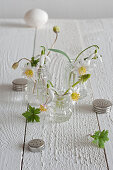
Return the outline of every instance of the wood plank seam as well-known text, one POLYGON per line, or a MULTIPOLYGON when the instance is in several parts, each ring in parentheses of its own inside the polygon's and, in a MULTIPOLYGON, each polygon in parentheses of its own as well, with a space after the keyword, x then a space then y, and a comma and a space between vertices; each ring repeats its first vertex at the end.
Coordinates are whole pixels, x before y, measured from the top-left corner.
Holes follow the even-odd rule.
MULTIPOLYGON (((106 162, 107 168, 109 170, 109 165, 108 164, 106 152, 104 147, 104 153, 106 162)), ((101 130, 100 124, 99 123, 98 114, 96 112, 96 116, 98 124, 99 130, 101 130)), ((92 86, 91 87, 92 92, 92 96, 94 100, 93 92, 92 87, 92 86)), ((91 85, 91 82, 90 84, 91 85)))
MULTIPOLYGON (((24 157, 25 145, 26 136, 27 128, 27 119, 25 125, 24 137, 23 148, 21 161, 21 170, 23 169, 23 165, 24 157)), ((28 109, 27 108, 27 110, 28 110, 28 109)))
MULTIPOLYGON (((81 44, 84 48, 84 41, 82 37, 80 32, 79 23, 77 21, 77 25, 80 37, 81 40, 81 44)), ((104 153, 106 162, 107 168, 109 170, 109 165, 108 164, 106 152, 104 147, 104 153)), ((99 130, 101 130, 98 117, 98 114, 96 113, 97 122, 98 124, 99 130)), ((93 89, 92 91, 91 81, 90 83, 92 94, 93 99, 94 101, 93 89)))
MULTIPOLYGON (((24 159, 25 146, 26 142, 27 126, 27 121, 26 119, 25 125, 24 138, 23 144, 23 148, 21 160, 21 170, 23 169, 24 159)), ((37 28, 35 28, 34 42, 33 45, 33 51, 32 58, 34 56, 35 48, 36 36, 37 32, 37 28)), ((29 102, 27 106, 27 112, 29 107, 29 102)))

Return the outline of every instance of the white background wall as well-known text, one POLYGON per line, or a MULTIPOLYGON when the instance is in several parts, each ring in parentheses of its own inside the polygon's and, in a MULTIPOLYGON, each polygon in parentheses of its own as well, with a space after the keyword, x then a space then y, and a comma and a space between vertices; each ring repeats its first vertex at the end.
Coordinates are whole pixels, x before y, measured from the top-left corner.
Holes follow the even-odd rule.
POLYGON ((81 18, 79 19, 86 18, 100 18, 113 17, 113 0, 0 0, 0 18, 19 18, 23 17, 25 12, 29 9, 34 8, 40 8, 47 11, 49 15, 50 18, 81 18))

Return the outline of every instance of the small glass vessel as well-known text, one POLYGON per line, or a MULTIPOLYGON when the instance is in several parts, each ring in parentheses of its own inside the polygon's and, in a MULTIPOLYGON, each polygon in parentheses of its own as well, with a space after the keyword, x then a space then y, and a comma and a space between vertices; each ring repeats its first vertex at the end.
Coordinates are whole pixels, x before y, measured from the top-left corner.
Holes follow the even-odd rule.
POLYGON ((50 76, 48 71, 47 71, 46 67, 44 67, 37 69, 37 71, 35 73, 36 76, 34 77, 37 78, 33 81, 34 80, 29 80, 28 82, 26 94, 26 99, 29 104, 36 105, 44 104, 45 103, 50 102, 50 93, 47 87, 47 81, 50 80, 50 76))
MULTIPOLYGON (((75 83, 78 81, 78 76, 76 72, 74 71, 73 70, 74 66, 75 68, 74 60, 70 60, 73 62, 71 63, 68 62, 65 68, 65 83, 68 88, 69 88, 75 83)), ((87 82, 83 83, 79 83, 77 86, 79 87, 80 99, 78 100, 84 99, 87 95, 87 82)))
POLYGON ((62 122, 68 121, 70 118, 72 114, 72 104, 70 100, 68 93, 67 95, 55 95, 55 97, 51 105, 51 115, 53 119, 57 122, 61 123, 62 122))

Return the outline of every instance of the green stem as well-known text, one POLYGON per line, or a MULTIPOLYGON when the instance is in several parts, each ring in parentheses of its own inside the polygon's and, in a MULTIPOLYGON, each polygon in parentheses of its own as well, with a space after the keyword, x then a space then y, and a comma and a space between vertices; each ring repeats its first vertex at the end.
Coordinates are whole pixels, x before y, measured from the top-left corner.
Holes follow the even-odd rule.
MULTIPOLYGON (((58 33, 56 33, 56 37, 51 47, 51 49, 52 49, 56 42, 58 37, 58 33)), ((51 51, 50 50, 47 54, 48 57, 49 55, 51 51)))
POLYGON ((70 88, 70 85, 72 74, 74 72, 70 72, 69 79, 69 83, 68 81, 69 84, 68 84, 70 88))
MULTIPOLYGON (((71 86, 74 87, 82 81, 80 80, 78 81, 71 86)), ((67 90, 66 91, 63 95, 66 95, 70 89, 70 88, 67 90)))
POLYGON ((25 60, 29 61, 30 62, 32 61, 26 58, 22 58, 17 62, 19 62, 24 59, 25 60))
POLYGON ((73 72, 73 85, 75 82, 75 74, 73 72))
POLYGON ((80 80, 78 81, 71 86, 74 87, 82 81, 80 80))
POLYGON ((91 56, 96 53, 93 53, 89 55, 90 56, 83 59, 86 60, 91 56))
POLYGON ((100 48, 96 45, 91 45, 93 46, 90 46, 85 49, 79 53, 74 62, 75 63, 81 54, 90 48, 94 47, 99 49, 100 48))
POLYGON ((36 87, 36 85, 37 81, 35 80, 34 84, 33 93, 33 95, 36 87))

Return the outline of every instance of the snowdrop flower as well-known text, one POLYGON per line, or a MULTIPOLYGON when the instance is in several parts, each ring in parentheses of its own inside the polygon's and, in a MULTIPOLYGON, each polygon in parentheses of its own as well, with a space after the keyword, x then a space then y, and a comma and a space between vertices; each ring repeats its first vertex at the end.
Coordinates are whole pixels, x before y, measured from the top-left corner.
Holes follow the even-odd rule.
POLYGON ((90 58, 95 60, 98 59, 102 62, 102 57, 97 51, 93 54, 92 54, 90 58))
POLYGON ((74 104, 78 101, 80 97, 80 92, 79 94, 80 89, 76 87, 72 88, 69 90, 70 99, 71 99, 73 104, 74 104))
POLYGON ((83 61, 85 60, 80 60, 82 61, 78 61, 76 62, 74 67, 72 71, 76 71, 80 76, 88 73, 91 71, 90 62, 90 60, 85 61, 87 60, 83 61))
POLYGON ((40 66, 43 66, 44 65, 45 57, 43 54, 41 57, 40 55, 40 61, 39 59, 40 63, 40 66))
POLYGON ((51 62, 51 60, 49 56, 42 55, 42 57, 41 55, 39 60, 40 62, 40 66, 43 66, 45 62, 45 58, 48 62, 51 62))
POLYGON ((91 67, 96 67, 96 65, 99 59, 102 63, 102 57, 97 51, 96 49, 95 51, 91 56, 86 59, 86 60, 90 60, 91 62, 91 67))
POLYGON ((51 62, 51 60, 49 56, 46 56, 46 60, 49 62, 51 62))

